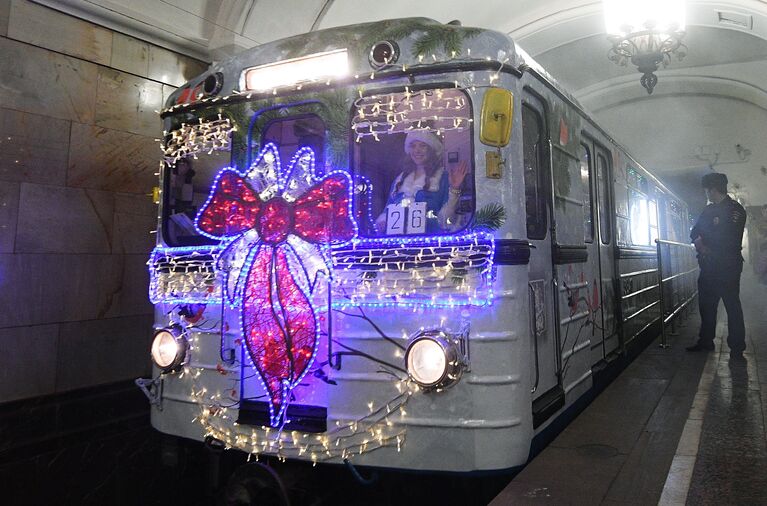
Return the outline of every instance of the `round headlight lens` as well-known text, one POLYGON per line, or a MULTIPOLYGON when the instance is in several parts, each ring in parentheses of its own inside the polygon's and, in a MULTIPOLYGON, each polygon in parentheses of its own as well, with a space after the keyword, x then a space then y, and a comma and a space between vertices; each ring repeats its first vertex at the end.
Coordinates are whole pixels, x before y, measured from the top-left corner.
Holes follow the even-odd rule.
POLYGON ((442 330, 422 330, 411 338, 405 354, 405 362, 408 373, 413 380, 423 388, 439 390, 451 386, 459 380, 463 372, 464 364, 455 341, 449 334, 442 330))
POLYGON ((151 349, 152 358, 157 366, 167 372, 176 368, 181 365, 185 357, 187 348, 186 342, 175 329, 161 329, 155 333, 151 349))
POLYGON ((407 368, 409 373, 415 381, 423 386, 433 386, 440 382, 446 373, 447 367, 447 358, 444 349, 436 341, 429 339, 421 339, 414 342, 408 351, 407 358, 407 368))

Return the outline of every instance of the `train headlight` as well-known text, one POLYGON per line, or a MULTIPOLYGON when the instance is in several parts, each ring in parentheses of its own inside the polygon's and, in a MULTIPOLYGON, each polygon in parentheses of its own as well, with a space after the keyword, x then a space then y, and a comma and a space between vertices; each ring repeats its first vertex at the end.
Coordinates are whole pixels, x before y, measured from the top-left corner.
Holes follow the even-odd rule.
POLYGON ((438 389, 447 388, 459 380, 462 372, 463 366, 457 346, 447 333, 440 330, 422 330, 412 337, 405 354, 405 360, 408 373, 417 384, 426 389, 438 389))
POLYGON ((261 65, 243 70, 241 85, 246 90, 265 91, 284 86, 291 86, 309 82, 325 81, 329 79, 342 78, 349 74, 349 61, 346 48, 261 65))
POLYGON ((180 328, 175 326, 158 330, 154 336, 151 348, 151 355, 154 362, 164 372, 169 372, 178 368, 182 365, 187 353, 188 347, 187 341, 182 337, 180 328))

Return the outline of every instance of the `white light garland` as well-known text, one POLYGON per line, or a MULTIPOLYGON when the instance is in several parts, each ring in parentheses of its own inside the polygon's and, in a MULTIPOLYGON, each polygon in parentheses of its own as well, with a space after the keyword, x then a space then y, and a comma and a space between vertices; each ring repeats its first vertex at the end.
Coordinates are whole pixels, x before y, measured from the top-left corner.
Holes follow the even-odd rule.
MULTIPOLYGON (((396 447, 399 452, 406 439, 406 430, 395 421, 405 418, 404 406, 419 387, 408 379, 392 378, 391 384, 396 393, 389 401, 378 404, 367 402, 368 414, 355 420, 337 421, 324 433, 313 433, 290 430, 289 423, 281 430, 266 426, 253 426, 236 423, 239 399, 235 388, 225 393, 207 390, 216 383, 208 378, 237 373, 232 367, 207 367, 194 361, 201 349, 200 335, 216 335, 210 328, 201 333, 196 331, 196 327, 188 325, 182 320, 175 322, 186 326, 185 331, 190 343, 189 362, 180 373, 175 374, 177 380, 187 382, 190 390, 190 396, 198 406, 200 410, 194 421, 202 425, 205 437, 210 436, 223 442, 227 448, 235 448, 256 456, 263 454, 284 458, 298 458, 317 462, 346 459, 384 447, 396 447)), ((198 327, 207 324, 203 321, 196 323, 198 327)))
MULTIPOLYGON (((399 245, 363 246, 356 241, 352 247, 332 251, 331 257, 335 273, 332 283, 333 293, 336 305, 342 307, 361 304, 376 305, 416 304, 457 306, 464 305, 486 305, 492 298, 492 262, 494 250, 492 243, 476 240, 461 244, 418 246, 399 245)), ((220 248, 210 247, 200 252, 191 251, 187 248, 157 248, 148 263, 150 274, 150 299, 155 303, 221 303, 223 275, 216 267, 220 248)))
POLYGON ((182 124, 178 129, 171 131, 171 138, 167 140, 163 148, 166 162, 171 165, 175 164, 179 160, 190 156, 195 157, 202 152, 210 154, 215 151, 230 149, 232 132, 236 129, 228 118, 223 118, 219 115, 218 119, 208 121, 200 119, 198 124, 182 124))
POLYGON ((351 127, 357 143, 366 137, 372 137, 377 141, 382 134, 406 133, 413 130, 427 130, 442 134, 447 131, 460 131, 470 128, 473 121, 467 98, 462 95, 446 94, 444 89, 425 90, 414 93, 407 86, 404 93, 380 94, 368 96, 362 96, 355 101, 356 112, 352 120, 351 127))
POLYGON ((391 304, 402 303, 406 304, 421 303, 428 305, 439 305, 441 301, 448 305, 484 305, 491 297, 491 284, 493 243, 478 242, 451 246, 433 246, 413 248, 406 245, 340 250, 332 253, 335 270, 334 283, 334 294, 342 297, 339 305, 352 305, 384 303, 391 304))
POLYGON ((215 267, 215 257, 217 252, 215 248, 200 248, 194 251, 187 248, 156 248, 147 263, 149 267, 150 279, 149 296, 153 303, 171 302, 206 303, 220 303, 222 296, 222 279, 215 267))

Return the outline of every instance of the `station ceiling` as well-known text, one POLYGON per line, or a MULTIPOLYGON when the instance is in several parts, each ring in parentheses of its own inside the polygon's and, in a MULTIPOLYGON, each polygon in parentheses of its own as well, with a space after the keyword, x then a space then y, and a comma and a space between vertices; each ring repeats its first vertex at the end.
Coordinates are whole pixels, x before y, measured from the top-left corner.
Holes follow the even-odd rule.
POLYGON ((604 32, 601 0, 419 0, 181 0, 33 0, 43 4, 207 61, 221 59, 255 45, 308 31, 382 19, 421 16, 444 22, 459 19, 463 25, 494 29, 509 34, 582 102, 598 121, 642 163, 663 178, 696 209, 704 204, 699 186, 699 177, 713 168, 729 175, 732 189, 750 205, 767 204, 767 2, 759 0, 687 0, 687 57, 657 72, 659 82, 651 96, 639 84, 640 75, 633 66, 619 67, 606 58, 610 45, 604 32))

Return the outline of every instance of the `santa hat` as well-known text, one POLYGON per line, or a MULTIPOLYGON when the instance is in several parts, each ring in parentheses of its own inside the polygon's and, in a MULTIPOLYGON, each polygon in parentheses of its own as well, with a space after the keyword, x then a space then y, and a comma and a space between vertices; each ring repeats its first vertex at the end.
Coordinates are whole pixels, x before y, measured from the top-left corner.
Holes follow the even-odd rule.
POLYGON ((424 130, 415 130, 409 132, 406 137, 404 145, 404 151, 409 155, 411 151, 412 144, 416 141, 419 141, 428 145, 438 157, 442 155, 443 145, 439 137, 430 131, 424 130))

